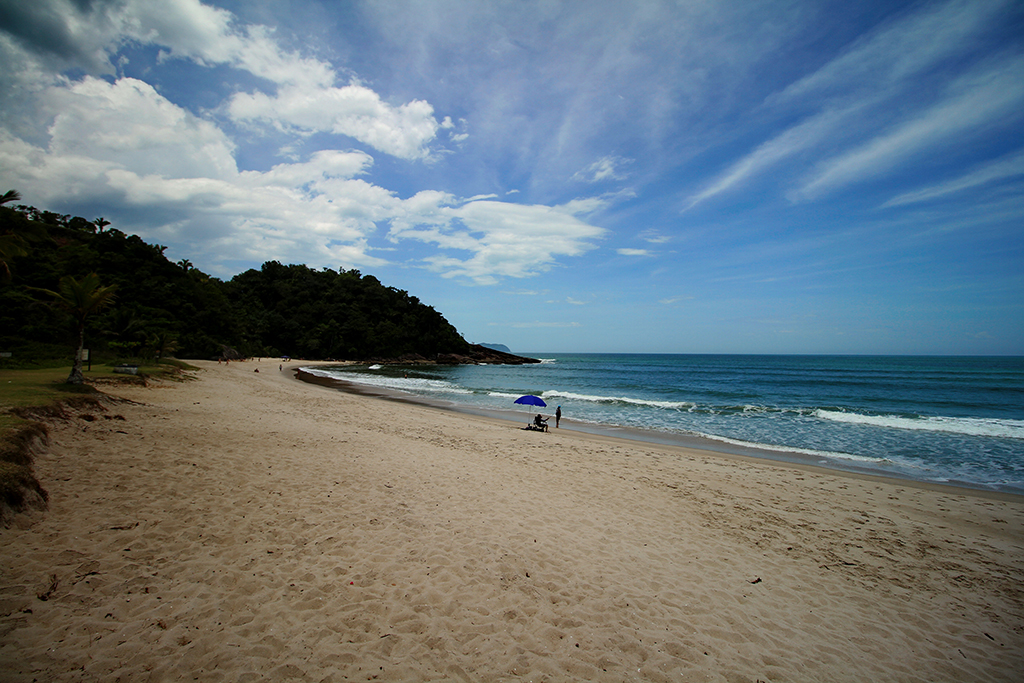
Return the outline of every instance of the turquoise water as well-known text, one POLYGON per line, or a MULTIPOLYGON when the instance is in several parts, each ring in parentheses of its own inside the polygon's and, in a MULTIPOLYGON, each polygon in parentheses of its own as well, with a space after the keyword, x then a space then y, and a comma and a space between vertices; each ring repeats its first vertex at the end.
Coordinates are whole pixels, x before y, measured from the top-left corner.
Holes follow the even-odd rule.
POLYGON ((957 483, 1024 494, 1024 357, 910 357, 597 354, 522 354, 543 359, 541 364, 521 366, 356 366, 308 369, 315 374, 479 410, 519 410, 525 418, 538 410, 512 405, 515 398, 526 393, 540 395, 550 406, 540 411, 550 415, 561 404, 566 427, 614 427, 644 430, 656 435, 709 439, 711 448, 752 447, 766 455, 799 454, 818 464, 928 481, 957 483))

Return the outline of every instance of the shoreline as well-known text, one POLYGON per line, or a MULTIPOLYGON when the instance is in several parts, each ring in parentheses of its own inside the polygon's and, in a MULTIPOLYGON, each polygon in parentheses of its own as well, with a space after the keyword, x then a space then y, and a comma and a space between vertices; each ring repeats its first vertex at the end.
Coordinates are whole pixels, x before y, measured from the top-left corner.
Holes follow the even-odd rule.
MULTIPOLYGON (((936 481, 914 478, 868 465, 860 465, 840 459, 788 450, 741 445, 706 437, 583 422, 563 417, 563 423, 572 426, 560 428, 570 433, 586 434, 605 439, 620 439, 626 442, 639 443, 704 452, 712 456, 750 459, 755 462, 810 469, 825 474, 832 473, 898 483, 908 486, 938 491, 949 491, 1001 500, 1024 502, 1024 493, 960 481, 936 481)), ((364 385, 335 378, 329 378, 302 372, 302 367, 331 366, 340 363, 325 361, 317 361, 291 365, 284 367, 296 381, 332 389, 346 393, 431 408, 462 415, 471 415, 508 424, 523 424, 530 416, 512 409, 502 410, 479 408, 451 401, 421 397, 414 394, 364 385)))
POLYGON ((394 681, 780 681, 893 682, 955 680, 1016 681, 1024 665, 1024 503, 946 487, 936 491, 889 480, 563 430, 541 435, 495 419, 345 393, 328 394, 265 360, 220 364, 203 361, 191 381, 105 387, 111 403, 52 422, 50 446, 36 460, 36 473, 50 492, 50 509, 0 533, 0 679, 6 681, 199 680, 394 681))

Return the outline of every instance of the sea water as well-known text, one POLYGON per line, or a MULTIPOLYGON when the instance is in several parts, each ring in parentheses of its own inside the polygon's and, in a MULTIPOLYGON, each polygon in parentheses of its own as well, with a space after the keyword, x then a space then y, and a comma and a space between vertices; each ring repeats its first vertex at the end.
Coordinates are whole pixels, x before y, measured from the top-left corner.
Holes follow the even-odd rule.
POLYGON ((414 366, 376 365, 308 368, 314 374, 476 411, 519 411, 525 424, 538 411, 550 416, 561 405, 565 428, 622 430, 624 434, 656 441, 696 438, 707 448, 785 459, 800 458, 821 465, 934 482, 947 482, 1024 494, 1024 357, 790 356, 732 355, 550 354, 526 354, 544 362, 528 365, 414 366), (549 404, 545 409, 514 405, 514 400, 524 394, 538 395, 549 404))

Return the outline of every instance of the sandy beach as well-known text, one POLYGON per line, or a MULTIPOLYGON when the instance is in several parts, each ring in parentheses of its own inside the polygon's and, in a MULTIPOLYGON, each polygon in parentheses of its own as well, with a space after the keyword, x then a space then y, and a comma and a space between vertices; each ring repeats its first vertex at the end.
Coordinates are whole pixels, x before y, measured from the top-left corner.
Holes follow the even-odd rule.
POLYGON ((275 361, 200 364, 193 381, 103 388, 121 401, 52 424, 49 446, 36 460, 35 471, 50 495, 50 507, 0 531, 0 681, 746 681, 1019 681, 1024 664, 1024 498, 912 484, 597 436, 565 428, 545 434, 520 430, 523 425, 336 391, 298 381, 275 361))

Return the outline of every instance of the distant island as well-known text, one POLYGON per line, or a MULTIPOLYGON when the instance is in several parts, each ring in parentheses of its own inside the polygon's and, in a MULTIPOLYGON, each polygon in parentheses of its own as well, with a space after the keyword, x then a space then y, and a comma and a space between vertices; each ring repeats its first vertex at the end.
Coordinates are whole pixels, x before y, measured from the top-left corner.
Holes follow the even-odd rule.
POLYGON ((481 342, 477 345, 490 349, 500 351, 504 353, 511 354, 511 350, 506 346, 502 344, 490 343, 485 343, 481 342))
POLYGON ((115 288, 113 304, 87 315, 84 337, 93 362, 166 357, 208 359, 264 356, 322 360, 449 364, 470 363, 519 364, 540 362, 512 354, 506 346, 470 344, 438 311, 405 291, 385 285, 373 276, 354 270, 313 269, 307 266, 270 261, 223 281, 204 273, 187 260, 172 262, 164 255, 165 248, 111 227, 105 219, 87 220, 21 205, 0 207, 0 356, 2 366, 31 366, 73 356, 78 346, 74 312, 40 292, 58 293, 71 284, 92 283, 115 288))

